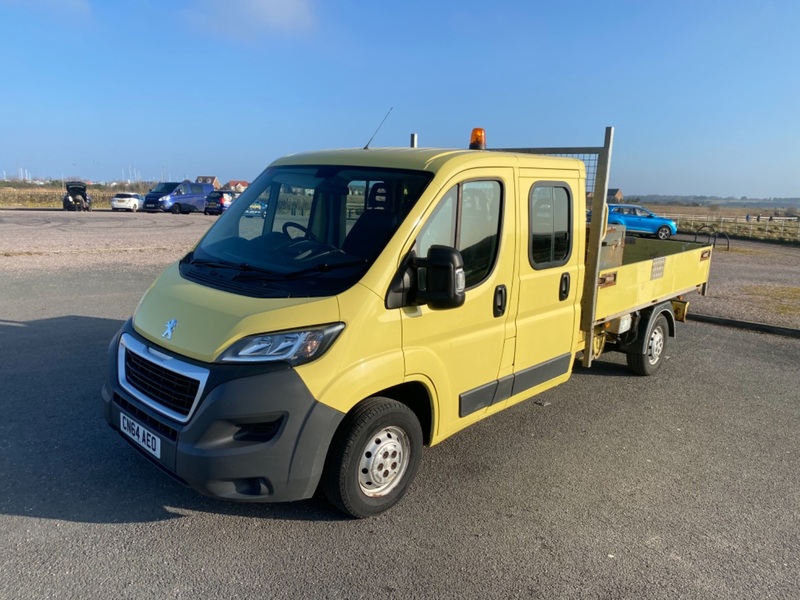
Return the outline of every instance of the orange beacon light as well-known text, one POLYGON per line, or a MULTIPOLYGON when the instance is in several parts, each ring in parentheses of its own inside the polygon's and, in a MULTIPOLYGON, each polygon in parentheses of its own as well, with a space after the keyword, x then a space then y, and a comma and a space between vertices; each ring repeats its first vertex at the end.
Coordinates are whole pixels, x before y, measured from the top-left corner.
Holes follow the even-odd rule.
POLYGON ((486 134, 484 128, 473 128, 470 140, 469 149, 482 150, 486 150, 486 134))

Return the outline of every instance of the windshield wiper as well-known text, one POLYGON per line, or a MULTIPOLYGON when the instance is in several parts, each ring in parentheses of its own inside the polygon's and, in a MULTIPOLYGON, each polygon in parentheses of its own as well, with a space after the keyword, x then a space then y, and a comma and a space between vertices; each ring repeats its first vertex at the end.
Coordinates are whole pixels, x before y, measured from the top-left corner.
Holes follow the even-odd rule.
POLYGON ((209 267, 213 269, 224 269, 238 271, 230 277, 231 280, 254 279, 269 280, 274 281, 298 278, 313 273, 325 273, 330 271, 369 264, 369 260, 363 259, 334 263, 323 262, 297 271, 285 272, 276 271, 243 262, 239 263, 196 258, 190 252, 180 261, 185 264, 209 267))
POLYGON ((240 272, 232 276, 231 280, 244 279, 254 279, 271 280, 273 281, 285 278, 285 273, 249 264, 244 262, 236 265, 240 272))
POLYGON ((196 259, 195 254, 192 250, 180 260, 180 264, 196 266, 204 266, 216 269, 218 268, 223 269, 238 269, 237 265, 233 263, 221 261, 197 258, 196 259))
POLYGON ((338 263, 320 263, 307 268, 285 274, 285 278, 289 279, 306 275, 310 273, 322 273, 344 268, 368 264, 368 259, 360 259, 358 260, 349 261, 338 263))
POLYGON ((284 277, 281 273, 264 268, 255 266, 245 262, 237 263, 204 259, 194 258, 192 252, 182 260, 191 265, 205 266, 214 269, 223 269, 234 270, 238 272, 230 279, 235 279, 247 277, 258 277, 271 276, 284 277))

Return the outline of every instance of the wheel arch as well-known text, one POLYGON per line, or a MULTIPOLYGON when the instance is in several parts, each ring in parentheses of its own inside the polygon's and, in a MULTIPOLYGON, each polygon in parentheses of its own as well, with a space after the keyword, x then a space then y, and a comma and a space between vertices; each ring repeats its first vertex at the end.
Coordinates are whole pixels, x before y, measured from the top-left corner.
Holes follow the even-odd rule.
POLYGON ((630 352, 644 354, 647 350, 647 346, 651 329, 654 323, 659 316, 663 314, 666 319, 668 327, 668 335, 672 338, 676 338, 676 319, 670 302, 666 301, 645 310, 641 311, 638 321, 636 338, 632 341, 620 346, 620 350, 624 352, 630 352))
POLYGON ((408 407, 415 415, 419 421, 423 436, 423 445, 429 446, 433 437, 435 423, 434 418, 433 400, 427 388, 421 381, 409 381, 393 386, 375 391, 352 406, 347 414, 351 413, 364 402, 375 397, 385 397, 396 401, 408 407))

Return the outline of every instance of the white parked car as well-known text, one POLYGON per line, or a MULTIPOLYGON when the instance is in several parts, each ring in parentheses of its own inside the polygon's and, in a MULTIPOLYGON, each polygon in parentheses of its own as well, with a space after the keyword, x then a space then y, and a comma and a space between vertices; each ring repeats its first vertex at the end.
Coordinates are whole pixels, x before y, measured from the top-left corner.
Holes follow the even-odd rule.
POLYGON ((144 201, 143 195, 138 193, 118 192, 111 200, 111 205, 112 211, 116 211, 123 210, 132 212, 136 212, 142 208, 144 201))

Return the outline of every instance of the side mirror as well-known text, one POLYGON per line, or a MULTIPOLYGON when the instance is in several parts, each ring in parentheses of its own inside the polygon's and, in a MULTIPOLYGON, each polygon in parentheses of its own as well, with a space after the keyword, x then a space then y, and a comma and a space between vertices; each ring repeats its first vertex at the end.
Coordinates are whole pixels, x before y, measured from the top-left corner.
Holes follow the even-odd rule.
POLYGON ((451 247, 435 245, 429 249, 427 257, 416 261, 417 275, 417 285, 413 295, 417 304, 427 304, 431 309, 438 310, 456 308, 462 306, 465 300, 465 276, 463 259, 459 251, 451 247))

